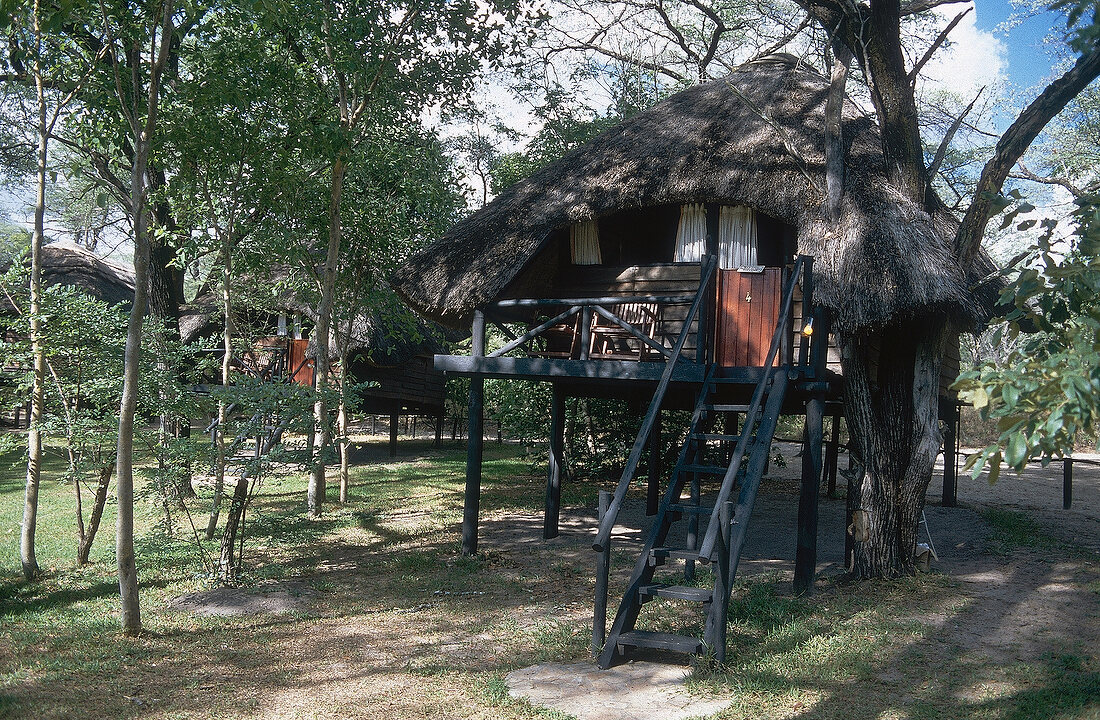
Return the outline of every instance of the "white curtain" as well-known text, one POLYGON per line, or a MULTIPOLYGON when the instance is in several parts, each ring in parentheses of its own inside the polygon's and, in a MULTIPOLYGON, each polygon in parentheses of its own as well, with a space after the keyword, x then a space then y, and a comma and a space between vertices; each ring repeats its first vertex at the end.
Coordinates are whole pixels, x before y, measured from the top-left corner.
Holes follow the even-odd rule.
POLYGON ((719 223, 719 267, 723 269, 755 269, 759 267, 757 261, 757 231, 754 211, 750 208, 741 206, 722 206, 720 210, 719 223))
POLYGON ((699 262, 703 257, 706 251, 706 208, 701 202, 682 205, 675 245, 673 262, 699 262))
POLYGON ((595 265, 602 264, 602 259, 599 244, 598 224, 596 220, 588 220, 572 224, 570 231, 571 258, 574 265, 595 265))

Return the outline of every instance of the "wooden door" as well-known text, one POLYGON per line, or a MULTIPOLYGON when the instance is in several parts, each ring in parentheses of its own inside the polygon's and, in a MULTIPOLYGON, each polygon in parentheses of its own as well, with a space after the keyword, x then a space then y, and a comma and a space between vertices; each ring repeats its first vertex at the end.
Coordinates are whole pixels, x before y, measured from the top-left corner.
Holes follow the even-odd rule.
POLYGON ((289 363, 288 372, 292 373, 291 380, 301 385, 311 387, 313 383, 314 361, 306 358, 308 339, 290 339, 289 344, 289 363))
MULTIPOLYGON (((719 365, 727 367, 761 367, 766 359, 778 319, 782 288, 782 268, 766 268, 761 272, 742 272, 735 270, 718 270, 718 296, 716 306, 715 360, 719 365)), ((779 364, 778 356, 773 364, 779 364)))

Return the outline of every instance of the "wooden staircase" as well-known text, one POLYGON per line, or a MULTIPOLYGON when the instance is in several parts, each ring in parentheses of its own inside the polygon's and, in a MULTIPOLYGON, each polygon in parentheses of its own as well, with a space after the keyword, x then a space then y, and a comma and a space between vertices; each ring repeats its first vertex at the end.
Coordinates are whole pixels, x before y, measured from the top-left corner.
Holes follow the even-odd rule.
MULTIPOLYGON (((629 462, 620 485, 602 517, 594 549, 601 553, 597 566, 596 612, 593 635, 594 648, 600 649, 598 663, 606 669, 631 648, 653 648, 692 654, 712 653, 717 662, 724 662, 726 651, 726 621, 732 581, 736 573, 756 495, 767 466, 772 440, 789 385, 800 376, 802 369, 789 360, 780 366, 774 363, 790 325, 792 295, 803 268, 801 257, 790 276, 767 358, 748 405, 724 403, 733 383, 747 388, 745 379, 723 377, 720 367, 710 364, 698 393, 688 433, 606 638, 602 638, 606 620, 607 571, 612 527, 635 468, 629 462), (703 632, 691 636, 637 628, 642 606, 657 598, 701 607, 703 632), (731 415, 744 418, 738 434, 713 431, 731 415), (696 581, 696 564, 712 566, 713 582, 702 588, 696 581), (709 504, 703 504, 703 484, 711 485, 709 504), (673 577, 665 569, 658 578, 659 569, 674 565, 677 569, 673 577), (736 501, 732 501, 734 489, 739 489, 736 501)), ((662 389, 660 385, 649 408, 652 415, 660 405, 662 389)), ((639 450, 649 434, 645 422, 634 447, 639 450)))
POLYGON ((736 572, 747 524, 764 470, 788 383, 787 372, 770 373, 757 406, 723 405, 712 402, 723 381, 712 370, 699 394, 689 432, 617 612, 599 660, 600 667, 610 667, 618 655, 633 647, 656 648, 694 654, 713 651, 719 663, 725 659, 725 619, 728 606, 730 582, 736 572), (636 629, 641 606, 657 597, 701 606, 706 628, 702 638, 636 629), (745 413, 745 422, 740 435, 714 434, 706 430, 728 413, 745 413), (715 565, 714 582, 710 588, 693 586, 696 562, 715 565), (712 506, 701 504, 702 487, 706 479, 723 481, 712 506), (656 578, 658 569, 673 562, 682 565, 682 583, 656 578), (708 458, 729 453, 728 445, 737 442, 727 465, 708 464, 708 458), (675 526, 684 523, 683 544, 672 545, 669 541, 675 526), (740 491, 735 509, 728 500, 739 483, 740 491), (737 483, 746 453, 749 459, 742 479, 737 483), (700 547, 700 524, 707 524, 700 547))

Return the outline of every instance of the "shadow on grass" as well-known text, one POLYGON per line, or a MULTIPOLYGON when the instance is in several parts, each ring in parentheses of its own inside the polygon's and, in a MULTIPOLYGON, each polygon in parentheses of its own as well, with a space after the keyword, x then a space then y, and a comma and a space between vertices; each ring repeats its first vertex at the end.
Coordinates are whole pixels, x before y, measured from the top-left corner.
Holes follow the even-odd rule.
POLYGON ((20 580, 0 583, 0 615, 14 619, 20 615, 57 609, 84 601, 118 595, 119 589, 117 582, 104 581, 82 587, 64 588, 41 593, 42 581, 30 582, 20 580), (25 601, 20 596, 29 597, 25 601))

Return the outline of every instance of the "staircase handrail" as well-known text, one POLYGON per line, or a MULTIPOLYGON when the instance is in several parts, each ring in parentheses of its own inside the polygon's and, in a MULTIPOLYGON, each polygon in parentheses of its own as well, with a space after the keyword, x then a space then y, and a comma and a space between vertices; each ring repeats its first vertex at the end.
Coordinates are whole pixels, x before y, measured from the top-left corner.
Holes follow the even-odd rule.
POLYGON ((722 506, 728 499, 733 487, 752 433, 748 430, 753 427, 761 408, 764 394, 775 373, 781 369, 790 370, 784 366, 773 366, 783 338, 791 323, 791 310, 795 288, 806 264, 806 256, 799 255, 796 261, 783 296, 778 320, 764 365, 764 372, 755 389, 742 425, 744 429, 734 451, 733 456, 725 474, 714 506, 703 542, 699 549, 699 561, 709 562, 716 543, 720 526, 719 517, 722 506))
MULTIPOLYGON (((690 325, 697 315, 709 288, 711 278, 717 265, 717 256, 708 256, 701 271, 699 288, 689 309, 680 334, 663 371, 617 487, 603 519, 600 523, 596 539, 593 543, 593 550, 601 551, 609 541, 622 503, 654 426, 657 414, 662 404, 676 366, 682 355, 683 348, 690 333, 690 325)), ((703 352, 704 348, 699 347, 696 352, 703 352)))

